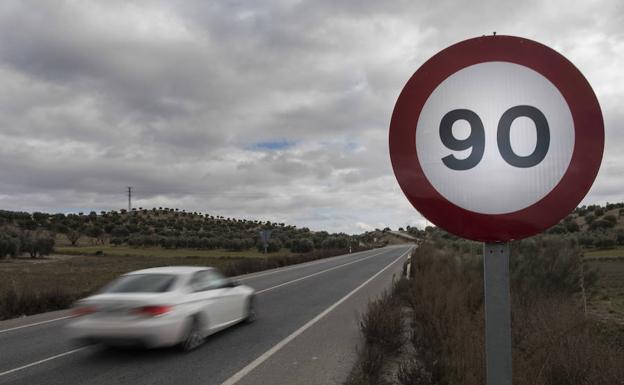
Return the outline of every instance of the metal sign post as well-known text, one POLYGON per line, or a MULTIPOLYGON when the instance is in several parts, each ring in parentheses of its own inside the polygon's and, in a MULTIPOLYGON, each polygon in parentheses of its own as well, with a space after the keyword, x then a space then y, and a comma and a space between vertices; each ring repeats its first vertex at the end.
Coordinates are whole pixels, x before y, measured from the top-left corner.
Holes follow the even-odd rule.
POLYGON ((486 366, 488 385, 512 385, 512 358, 511 335, 511 317, 509 271, 509 258, 510 250, 509 243, 484 243, 484 250, 483 254, 484 270, 485 316, 486 366))

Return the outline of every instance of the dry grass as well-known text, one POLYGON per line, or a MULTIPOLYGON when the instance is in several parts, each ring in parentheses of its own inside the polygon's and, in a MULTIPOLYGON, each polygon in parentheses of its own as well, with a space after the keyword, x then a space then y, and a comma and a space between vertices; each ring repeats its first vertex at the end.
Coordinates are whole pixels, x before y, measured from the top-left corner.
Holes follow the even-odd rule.
POLYGON ((387 383, 383 373, 389 359, 398 355, 404 343, 404 322, 399 298, 396 294, 396 285, 391 293, 383 293, 381 297, 368 303, 367 309, 363 315, 360 324, 360 330, 364 338, 365 342, 359 353, 357 364, 353 369, 346 383, 348 385, 382 385, 387 383))
MULTIPOLYGON (((181 257, 224 258, 228 257, 235 258, 265 258, 266 255, 254 249, 239 251, 229 251, 221 249, 212 250, 208 249, 166 249, 159 247, 134 247, 122 245, 118 246, 110 245, 99 245, 95 246, 65 246, 56 248, 56 253, 70 255, 94 255, 97 253, 102 255, 111 256, 150 257, 181 257)), ((296 254, 285 249, 278 252, 269 254, 271 256, 292 256, 296 254)))
POLYGON ((228 260, 213 258, 183 257, 165 257, 161 258, 139 257, 75 256, 32 261, 28 260, 11 260, 0 263, 0 320, 26 314, 33 314, 41 312, 65 308, 73 301, 96 290, 119 275, 130 271, 152 267, 172 265, 203 265, 214 266, 223 268, 228 260))
MULTIPOLYGON (((417 251, 415 271, 412 288, 414 312, 414 343, 427 370, 432 373, 434 383, 474 385, 485 383, 484 324, 482 277, 477 265, 461 264, 450 256, 426 246, 417 251)), ((624 346, 615 345, 598 332, 603 328, 601 324, 585 316, 581 305, 570 295, 534 295, 530 301, 515 296, 512 288, 513 305, 512 313, 514 385, 540 385, 621 384, 624 379, 624 346)))
POLYGON ((624 260, 624 247, 616 247, 618 248, 600 250, 596 249, 596 250, 584 250, 584 256, 586 260, 594 260, 611 259, 624 260))
MULTIPOLYGON (((453 251, 424 244, 416 250, 412 267, 413 278, 395 288, 394 297, 412 308, 412 354, 401 362, 393 383, 423 385, 444 384, 481 385, 485 383, 483 280, 480 259, 473 257, 456 257, 453 251)), ((624 385, 624 328, 612 322, 602 322, 585 314, 578 296, 567 287, 555 288, 548 282, 536 286, 532 293, 526 282, 517 276, 512 285, 513 375, 515 385, 624 385)), ((364 348, 347 384, 351 385, 370 384, 379 385, 379 374, 370 371, 383 367, 387 356, 375 354, 383 351, 368 343, 364 348)), ((560 250, 552 245, 541 245, 538 252, 554 253, 542 267, 569 268, 569 258, 574 258, 574 250, 560 250)), ((373 315, 366 315, 364 320, 378 319, 380 328, 384 318, 374 315, 378 311, 372 306, 373 315)), ((560 281, 565 286, 570 282, 560 281)))
POLYGON ((369 303, 367 310, 363 316, 360 324, 360 328, 365 339, 367 345, 375 345, 388 354, 397 354, 403 343, 403 324, 400 304, 398 303, 397 299, 385 292, 378 300, 369 303))
POLYGON ((120 275, 131 271, 153 267, 177 265, 196 266, 214 266, 229 276, 233 276, 300 263, 342 254, 345 250, 325 250, 301 254, 271 254, 267 257, 217 256, 188 256, 164 255, 157 256, 130 256, 102 255, 53 256, 45 259, 17 259, 0 261, 0 320, 9 318, 65 308, 75 300, 88 295, 120 275))
POLYGON ((624 259, 620 260, 599 260, 591 261, 587 264, 598 272, 600 278, 597 285, 596 293, 592 296, 589 305, 591 313, 603 320, 613 321, 624 326, 624 259))

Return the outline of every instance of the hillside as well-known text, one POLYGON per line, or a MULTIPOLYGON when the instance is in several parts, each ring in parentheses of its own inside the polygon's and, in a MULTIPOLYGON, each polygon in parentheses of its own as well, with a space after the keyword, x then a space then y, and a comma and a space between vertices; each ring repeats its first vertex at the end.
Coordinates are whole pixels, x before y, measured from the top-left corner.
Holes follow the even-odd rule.
POLYGON ((260 251, 264 249, 259 233, 262 230, 272 230, 268 245, 268 252, 276 252, 285 247, 295 253, 303 253, 323 249, 347 249, 359 245, 359 237, 342 234, 333 234, 323 231, 311 231, 307 228, 300 228, 282 223, 263 222, 255 220, 238 219, 167 208, 140 209, 129 212, 123 210, 84 214, 58 214, 0 211, 0 257, 9 256, 16 256, 24 252, 30 252, 33 257, 49 254, 54 246, 101 246, 159 247, 165 249, 194 249, 240 251, 256 248, 260 251))
POLYGON ((421 238, 424 233, 416 228, 412 228, 408 226, 406 232, 402 227, 397 231, 392 231, 389 227, 382 230, 377 229, 373 231, 366 232, 360 235, 360 242, 378 247, 389 245, 403 244, 408 243, 417 243, 418 239, 421 238))

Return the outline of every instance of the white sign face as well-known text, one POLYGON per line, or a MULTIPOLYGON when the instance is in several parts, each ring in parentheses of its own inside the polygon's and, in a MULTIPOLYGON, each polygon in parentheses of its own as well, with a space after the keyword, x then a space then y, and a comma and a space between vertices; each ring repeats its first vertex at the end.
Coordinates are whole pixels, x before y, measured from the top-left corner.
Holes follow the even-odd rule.
POLYGON ((457 206, 473 212, 485 214, 505 214, 521 210, 534 204, 543 198, 559 183, 569 166, 575 143, 574 125, 570 109, 560 91, 546 78, 532 69, 508 62, 487 62, 469 66, 449 76, 432 92, 422 109, 416 126, 416 150, 421 167, 426 177, 439 194, 457 206))

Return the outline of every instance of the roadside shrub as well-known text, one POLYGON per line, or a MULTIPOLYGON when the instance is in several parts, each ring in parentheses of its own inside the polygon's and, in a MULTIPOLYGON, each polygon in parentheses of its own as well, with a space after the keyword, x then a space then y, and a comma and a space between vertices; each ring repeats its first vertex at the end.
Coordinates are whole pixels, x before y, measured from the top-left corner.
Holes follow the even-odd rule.
POLYGON ((585 217, 585 221, 588 225, 592 225, 590 224, 597 218, 592 214, 587 214, 585 217))
POLYGON ((402 345, 403 335, 403 324, 400 305, 389 293, 385 293, 377 300, 369 303, 366 311, 360 323, 360 328, 365 339, 367 345, 374 345, 380 347, 385 353, 396 354, 402 345))
POLYGON ((385 356, 381 348, 375 345, 365 345, 358 353, 358 360, 346 381, 344 385, 384 385, 381 381, 381 373, 385 360, 385 356))
POLYGON ((0 320, 12 318, 22 315, 27 315, 36 314, 49 311, 64 309, 70 306, 74 301, 83 296, 83 293, 71 293, 60 288, 52 288, 43 292, 35 292, 24 289, 20 290, 13 285, 12 287, 0 294, 0 320))
POLYGON ((600 232, 601 233, 597 233, 594 237, 594 245, 596 248, 603 249, 610 249, 615 247, 616 243, 616 239, 609 234, 608 233, 600 232))
POLYGON ((422 363, 417 359, 413 358, 409 360, 401 363, 398 370, 397 377, 398 382, 402 385, 433 385, 431 373, 428 372, 422 363))
POLYGON ((569 295, 579 292, 581 288, 580 282, 583 281, 586 290, 591 290, 597 279, 596 271, 583 267, 582 252, 572 239, 556 237, 533 237, 535 238, 512 243, 510 262, 510 271, 512 283, 512 291, 519 296, 529 301, 539 296, 550 295, 569 295))
POLYGON ((303 254, 291 256, 270 256, 266 258, 247 258, 235 259, 228 257, 229 263, 224 267, 223 272, 228 276, 234 276, 252 273, 258 271, 276 268, 296 264, 303 263, 339 255, 343 254, 343 251, 331 250, 317 250, 303 254))
POLYGON ((568 221, 570 222, 566 222, 565 226, 567 231, 573 233, 571 232, 576 232, 580 231, 580 226, 574 221, 568 221))
POLYGON ((591 234, 583 232, 578 235, 578 240, 579 246, 586 247, 584 248, 589 248, 594 247, 595 237, 591 234))
POLYGON ((252 239, 231 239, 229 240, 225 240, 223 244, 223 245, 226 250, 235 251, 239 251, 246 250, 253 246, 254 243, 252 239))
POLYGON ((605 229, 609 229, 615 226, 615 222, 612 222, 605 219, 597 219, 590 224, 589 228, 590 230, 605 229))
MULTIPOLYGON (((270 253, 279 251, 282 247, 282 242, 277 239, 270 239, 268 242, 267 248, 267 252, 270 253)), ((257 250, 261 252, 264 252, 264 246, 262 242, 260 241, 257 245, 257 250)))
POLYGON ((321 242, 321 248, 326 249, 348 249, 350 242, 348 236, 330 236, 321 242))
POLYGON ((292 252, 300 253, 304 253, 312 251, 314 248, 314 244, 312 240, 305 238, 297 238, 299 239, 294 239, 291 243, 290 248, 292 252))

